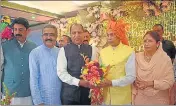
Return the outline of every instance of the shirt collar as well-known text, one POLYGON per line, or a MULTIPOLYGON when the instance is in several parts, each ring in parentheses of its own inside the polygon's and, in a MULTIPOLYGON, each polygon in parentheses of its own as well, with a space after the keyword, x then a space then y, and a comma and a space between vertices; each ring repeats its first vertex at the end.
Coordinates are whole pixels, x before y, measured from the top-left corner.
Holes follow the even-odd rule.
POLYGON ((81 45, 77 45, 80 50, 81 45))
POLYGON ((76 46, 80 49, 82 44, 80 45, 78 45, 74 43, 71 43, 76 46))
POLYGON ((121 41, 118 46, 115 47, 109 46, 113 49, 111 50, 115 50, 121 47, 122 45, 121 41))
POLYGON ((23 47, 26 42, 26 39, 24 43, 21 43, 19 40, 18 43, 20 44, 21 48, 23 47))
POLYGON ((52 50, 55 46, 52 48, 47 47, 44 43, 43 46, 43 47, 48 50, 52 50))

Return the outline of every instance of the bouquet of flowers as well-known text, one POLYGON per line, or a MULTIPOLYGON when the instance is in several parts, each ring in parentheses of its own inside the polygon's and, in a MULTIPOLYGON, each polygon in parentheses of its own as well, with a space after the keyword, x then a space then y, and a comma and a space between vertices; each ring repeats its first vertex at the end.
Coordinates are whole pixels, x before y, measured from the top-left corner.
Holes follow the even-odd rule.
MULTIPOLYGON (((82 69, 82 75, 80 77, 85 80, 88 81, 89 81, 90 84, 96 86, 102 82, 100 81, 103 81, 106 76, 108 71, 110 68, 110 66, 105 67, 105 66, 99 64, 98 61, 89 61, 91 62, 86 61, 85 57, 83 56, 85 60, 85 64, 86 63, 84 67, 82 69)), ((91 98, 91 104, 94 105, 101 105, 103 101, 103 89, 101 88, 97 88, 99 87, 91 89, 90 88, 90 93, 89 97, 91 98)))
POLYGON ((9 91, 7 87, 6 87, 4 83, 3 84, 5 91, 5 96, 6 94, 5 98, 0 101, 0 105, 10 105, 11 101, 12 98, 15 97, 16 92, 11 95, 10 96, 9 91))

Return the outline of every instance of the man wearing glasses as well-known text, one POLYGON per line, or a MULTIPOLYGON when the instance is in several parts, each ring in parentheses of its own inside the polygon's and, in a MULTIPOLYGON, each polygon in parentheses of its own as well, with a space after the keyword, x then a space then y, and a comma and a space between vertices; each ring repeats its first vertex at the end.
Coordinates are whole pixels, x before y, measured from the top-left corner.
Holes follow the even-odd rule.
MULTIPOLYGON (((29 32, 29 24, 27 20, 23 18, 16 18, 13 23, 12 25, 13 27, 14 38, 10 40, 3 43, 2 46, 4 58, 4 66, 3 71, 2 80, 8 89, 10 94, 11 96, 11 94, 16 92, 16 94, 14 98, 12 99, 11 104, 12 105, 32 105, 31 92, 30 93, 29 79, 30 75, 29 70, 29 54, 36 46, 35 44, 26 40, 26 38, 29 32)), ((4 87, 2 87, 3 97, 3 98, 6 96, 4 87)))
POLYGON ((43 41, 44 44, 32 50, 29 56, 29 60, 30 76, 30 84, 32 99, 34 104, 37 105, 61 105, 60 96, 61 86, 61 82, 57 75, 57 68, 56 70, 58 51, 59 53, 59 48, 55 46, 55 44, 57 37, 57 29, 55 26, 51 25, 46 25, 43 29, 43 33, 42 37, 43 41))

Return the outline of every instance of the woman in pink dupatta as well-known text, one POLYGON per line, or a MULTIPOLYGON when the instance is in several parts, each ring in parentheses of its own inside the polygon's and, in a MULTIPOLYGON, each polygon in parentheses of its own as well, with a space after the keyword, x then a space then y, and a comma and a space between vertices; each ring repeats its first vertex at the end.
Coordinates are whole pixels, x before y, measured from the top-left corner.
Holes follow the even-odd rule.
POLYGON ((132 87, 133 87, 132 93, 133 105, 157 105, 166 104, 166 105, 170 104, 170 90, 174 83, 174 75, 173 66, 171 60, 163 50, 162 47, 162 43, 160 43, 160 39, 157 33, 153 31, 150 31, 146 33, 144 37, 144 52, 137 53, 136 56, 136 77, 137 77, 132 87))

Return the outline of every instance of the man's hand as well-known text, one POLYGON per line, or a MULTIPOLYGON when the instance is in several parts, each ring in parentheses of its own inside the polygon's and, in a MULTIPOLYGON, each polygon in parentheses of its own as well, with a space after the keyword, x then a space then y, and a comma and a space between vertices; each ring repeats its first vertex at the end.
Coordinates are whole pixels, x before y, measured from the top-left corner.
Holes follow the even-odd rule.
POLYGON ((101 88, 105 87, 109 87, 112 86, 112 81, 105 79, 107 80, 102 81, 98 86, 101 88))
POLYGON ((85 87, 88 88, 90 87, 90 83, 89 82, 84 80, 80 80, 79 82, 79 86, 85 87))
POLYGON ((90 87, 88 88, 92 89, 99 88, 101 87, 97 86, 90 84, 90 87))

